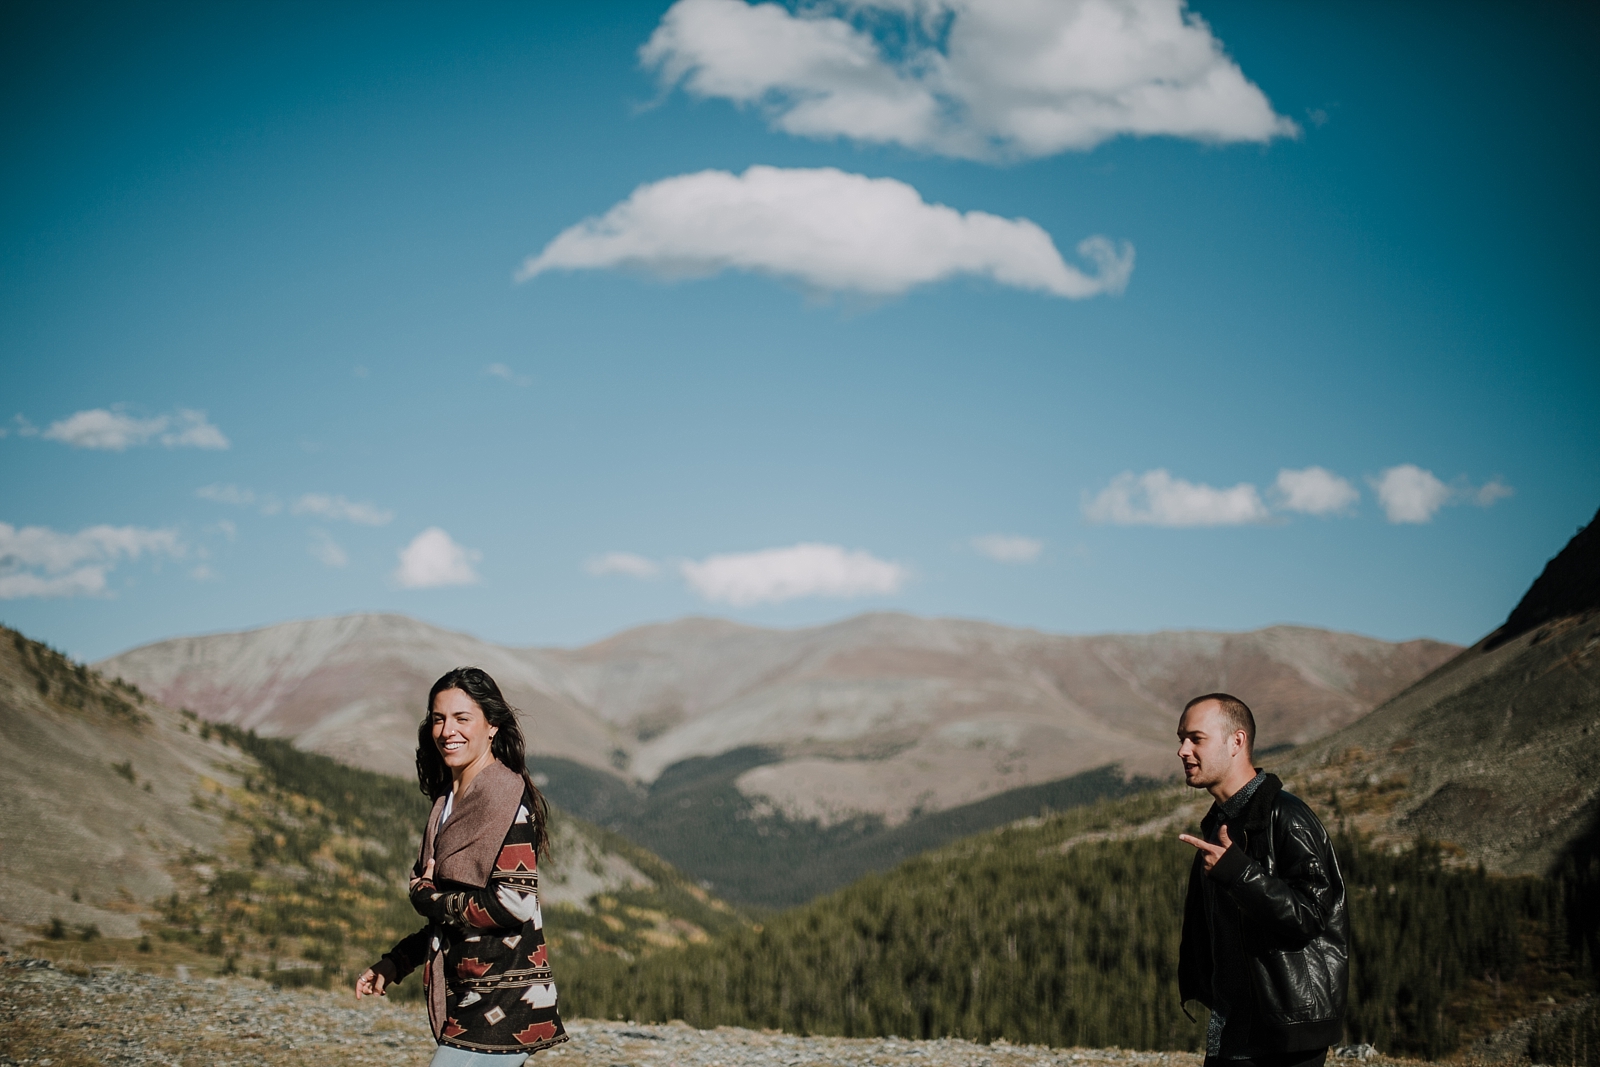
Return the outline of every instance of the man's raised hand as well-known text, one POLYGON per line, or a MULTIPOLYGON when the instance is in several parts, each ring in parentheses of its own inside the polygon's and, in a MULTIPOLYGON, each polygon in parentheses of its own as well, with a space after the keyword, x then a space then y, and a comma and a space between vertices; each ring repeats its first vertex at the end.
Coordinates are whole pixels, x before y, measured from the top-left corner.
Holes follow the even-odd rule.
POLYGON ((1209 874, 1221 857, 1233 844, 1229 835, 1227 826, 1224 822, 1219 829, 1219 843, 1213 844, 1202 839, 1188 834, 1178 835, 1180 840, 1196 848, 1202 855, 1204 870, 1209 874))

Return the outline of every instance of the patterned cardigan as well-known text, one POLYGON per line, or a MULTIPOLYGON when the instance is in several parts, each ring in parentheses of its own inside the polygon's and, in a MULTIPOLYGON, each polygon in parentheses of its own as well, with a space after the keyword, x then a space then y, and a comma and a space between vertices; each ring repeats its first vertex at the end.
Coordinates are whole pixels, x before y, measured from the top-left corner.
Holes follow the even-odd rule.
MULTIPOLYGON (((441 1044, 482 1052, 533 1052, 568 1040, 557 1009, 557 994, 547 955, 539 899, 532 798, 525 791, 482 887, 437 877, 419 882, 411 895, 412 904, 430 925, 402 940, 385 956, 394 963, 400 979, 425 964, 424 980, 435 1039, 441 1044)), ((431 814, 424 849, 432 847, 443 798, 431 814)))

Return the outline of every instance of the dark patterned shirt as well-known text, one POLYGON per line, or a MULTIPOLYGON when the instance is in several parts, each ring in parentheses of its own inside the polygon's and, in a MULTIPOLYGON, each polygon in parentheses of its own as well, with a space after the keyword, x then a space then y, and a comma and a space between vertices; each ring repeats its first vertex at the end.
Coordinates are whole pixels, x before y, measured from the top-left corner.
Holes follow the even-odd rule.
POLYGON ((420 881, 411 894, 412 905, 431 925, 401 941, 390 954, 402 976, 443 953, 447 1018, 438 1036, 441 1043, 479 1052, 533 1052, 567 1040, 557 1007, 557 994, 548 959, 539 900, 532 799, 525 793, 519 810, 505 838, 486 887, 480 888, 449 882, 420 881))

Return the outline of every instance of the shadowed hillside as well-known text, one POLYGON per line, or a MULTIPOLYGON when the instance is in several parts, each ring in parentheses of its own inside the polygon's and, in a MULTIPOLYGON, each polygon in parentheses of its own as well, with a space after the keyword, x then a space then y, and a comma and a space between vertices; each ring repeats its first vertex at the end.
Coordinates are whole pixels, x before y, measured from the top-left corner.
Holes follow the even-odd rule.
POLYGON ((1296 752, 1291 763, 1309 796, 1319 798, 1353 826, 1388 840, 1405 840, 1420 834, 1448 841, 1491 869, 1517 873, 1545 873, 1561 863, 1564 852, 1600 819, 1600 614, 1600 591, 1591 580, 1600 567, 1600 539, 1591 523, 1551 561, 1504 626, 1358 722, 1296 752))

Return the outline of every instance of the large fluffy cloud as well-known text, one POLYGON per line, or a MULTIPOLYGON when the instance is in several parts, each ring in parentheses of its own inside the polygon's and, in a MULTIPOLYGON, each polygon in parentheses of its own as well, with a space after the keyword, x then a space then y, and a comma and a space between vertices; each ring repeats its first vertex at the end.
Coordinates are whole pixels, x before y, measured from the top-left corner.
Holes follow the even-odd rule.
POLYGON ((1242 483, 1224 490, 1175 478, 1165 469, 1156 469, 1137 476, 1130 472, 1119 473, 1105 489, 1085 503, 1085 514, 1091 521, 1124 525, 1149 525, 1173 527, 1240 525, 1265 521, 1270 515, 1254 484, 1242 483))
POLYGON ((639 53, 666 86, 680 85, 691 94, 764 107, 775 127, 795 135, 898 144, 939 154, 978 159, 1027 157, 1087 149, 1118 135, 1167 135, 1209 142, 1262 142, 1299 132, 1294 122, 1275 113, 1265 94, 1245 77, 1203 20, 1178 0, 850 0, 803 5, 797 13, 773 3, 750 4, 741 0, 678 0, 639 53))
POLYGON ((691 588, 707 600, 743 606, 766 602, 772 603, 813 596, 843 598, 897 593, 910 575, 900 564, 876 558, 864 550, 849 551, 835 544, 803 543, 792 546, 745 553, 713 555, 702 560, 681 563, 681 572, 691 588))
POLYGON ((1402 464, 1385 470, 1371 482, 1390 522, 1416 524, 1429 522, 1435 514, 1452 496, 1450 488, 1432 473, 1413 464, 1402 464))
POLYGON ((399 554, 400 564, 394 575, 395 581, 404 588, 432 588, 476 583, 479 579, 473 565, 481 559, 481 553, 461 546, 442 528, 430 527, 417 535, 399 554))
POLYGON ((1097 235, 1081 241, 1076 251, 1093 268, 1089 273, 1065 262, 1049 235, 1034 222, 926 203, 912 186, 890 178, 870 178, 829 168, 794 170, 755 165, 740 175, 713 170, 674 177, 642 186, 606 213, 565 230, 523 265, 517 277, 524 280, 548 271, 608 268, 635 269, 666 277, 702 277, 733 268, 788 278, 819 290, 892 295, 958 275, 977 275, 1010 286, 1073 299, 1123 291, 1133 268, 1134 248, 1097 235))
POLYGON ((175 530, 97 525, 70 534, 39 526, 17 528, 0 521, 0 599, 94 595, 105 592, 107 574, 118 562, 147 554, 180 557, 186 551, 175 530))
POLYGON ((49 426, 42 434, 44 438, 59 441, 80 448, 122 451, 130 447, 157 441, 168 447, 193 447, 205 449, 227 449, 231 444, 218 428, 208 421, 204 412, 182 408, 174 414, 141 419, 115 409, 91 409, 78 412, 49 426))

